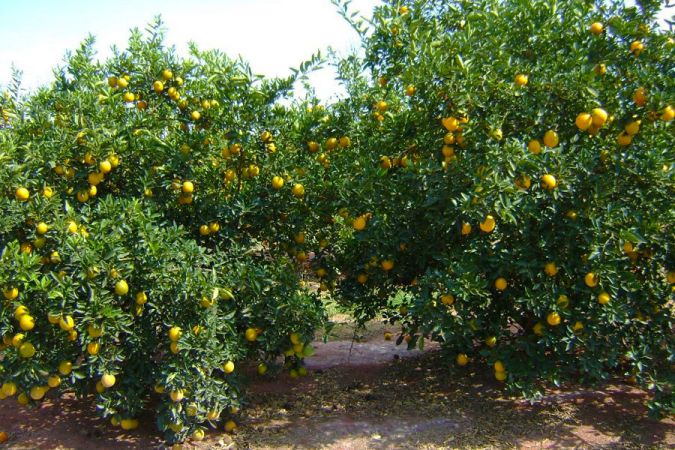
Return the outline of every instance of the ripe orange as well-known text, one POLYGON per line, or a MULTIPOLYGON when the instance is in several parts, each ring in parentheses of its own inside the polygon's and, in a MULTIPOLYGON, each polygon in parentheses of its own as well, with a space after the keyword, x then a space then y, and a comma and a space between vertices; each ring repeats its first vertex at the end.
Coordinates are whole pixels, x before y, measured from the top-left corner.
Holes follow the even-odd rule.
POLYGON ((561 321, 561 317, 558 313, 554 311, 549 313, 546 318, 547 322, 550 326, 555 326, 559 325, 561 321))
POLYGON ((365 229, 366 227, 367 221, 366 223, 366 219, 363 215, 356 218, 353 223, 353 228, 357 231, 361 231, 365 229))
POLYGON ((515 78, 515 84, 518 86, 522 86, 520 87, 527 85, 529 80, 528 76, 524 74, 517 74, 515 78))
POLYGON ((245 334, 245 339, 250 342, 253 342, 257 340, 258 334, 256 330, 256 329, 250 327, 246 329, 245 334))
POLYGON ((180 327, 174 326, 169 329, 168 334, 169 340, 172 342, 177 342, 180 338, 182 334, 182 331, 180 327))
POLYGON ((543 141, 546 146, 550 148, 553 148, 557 146, 559 142, 559 138, 557 133, 553 130, 548 130, 544 135, 543 141))
POLYGON ((232 373, 235 369, 235 365, 233 361, 227 361, 222 367, 224 373, 228 374, 232 373))
POLYGON ((305 193, 305 189, 303 185, 298 183, 295 183, 292 189, 292 194, 297 198, 301 198, 303 197, 305 193))
POLYGON ((461 366, 465 366, 468 364, 469 360, 468 356, 466 354, 462 353, 461 353, 456 356, 456 361, 457 365, 461 366))
POLYGON ((595 35, 599 35, 603 32, 604 28, 603 24, 599 22, 595 22, 591 24, 590 28, 590 32, 595 35))
POLYGON ((611 297, 608 292, 603 291, 598 295, 597 300, 601 305, 605 305, 609 303, 611 299, 611 297))
POLYGON ((594 108, 591 112, 592 119, 592 123, 598 127, 602 127, 606 122, 608 118, 608 113, 602 108, 594 108))
POLYGON ((590 272, 585 275, 584 280, 584 281, 587 286, 592 288, 597 286, 599 281, 599 279, 598 275, 592 272, 590 272))
POLYGON ((115 375, 109 374, 104 374, 101 378, 101 384, 106 388, 110 388, 115 385, 116 381, 116 379, 115 375))
POLYGON ((480 223, 480 228, 483 232, 487 233, 491 233, 495 228, 496 226, 496 222, 495 218, 491 215, 487 215, 484 220, 484 221, 480 223))
POLYGON ((548 174, 544 174, 541 179, 543 189, 551 190, 555 189, 557 186, 557 182, 556 178, 552 175, 548 174))
POLYGON ((500 277, 495 280, 494 285, 496 289, 500 291, 504 291, 507 288, 508 284, 506 279, 502 277, 500 277))
POLYGON ((541 144, 538 140, 534 139, 528 142, 528 149, 531 153, 536 155, 540 154, 542 149, 541 144))
POLYGON ((640 87, 634 92, 633 96, 633 100, 636 105, 641 107, 646 105, 647 101, 647 92, 646 88, 642 87, 640 87))
POLYGON ((15 194, 16 199, 22 202, 28 201, 30 196, 30 192, 24 187, 20 187, 16 189, 15 194))
POLYGON ((582 131, 585 131, 591 126, 592 122, 592 117, 589 113, 583 112, 577 115, 575 122, 576 126, 582 131))
POLYGON ((129 289, 129 287, 126 281, 124 280, 120 280, 116 282, 114 289, 115 293, 119 296, 124 296, 128 293, 129 289))

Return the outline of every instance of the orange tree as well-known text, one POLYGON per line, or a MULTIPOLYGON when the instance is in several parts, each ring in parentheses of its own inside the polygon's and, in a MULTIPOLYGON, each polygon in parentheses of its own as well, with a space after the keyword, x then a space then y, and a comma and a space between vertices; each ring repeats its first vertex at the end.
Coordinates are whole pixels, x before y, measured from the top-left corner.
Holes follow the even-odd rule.
POLYGON ((337 62, 348 95, 329 109, 323 121, 304 123, 305 141, 322 143, 320 158, 329 161, 322 185, 325 211, 333 210, 332 243, 316 262, 336 282, 338 296, 363 322, 384 311, 385 318, 403 323, 399 341, 423 347, 425 339, 436 340, 461 367, 472 360, 485 365, 510 388, 536 397, 543 385, 569 381, 594 382, 618 373, 654 391, 653 412, 673 409, 673 294, 675 278, 673 187, 673 37, 654 23, 660 2, 643 1, 630 8, 619 2, 482 0, 478 1, 390 1, 376 8, 369 26, 340 3, 341 12, 363 37, 363 56, 354 55, 337 62), (331 138, 349 135, 349 146, 340 149, 331 138))
POLYGON ((227 431, 237 425, 232 419, 240 404, 238 366, 243 359, 254 360, 260 374, 267 372, 267 363, 283 353, 291 376, 306 374, 302 359, 313 352, 308 342, 325 317, 317 297, 299 284, 296 265, 307 257, 289 258, 278 249, 289 241, 300 247, 307 206, 300 192, 302 175, 293 172, 293 157, 285 158, 281 131, 293 124, 287 108, 279 105, 297 79, 321 61, 315 56, 287 79, 266 80, 252 74, 245 62, 232 60, 217 51, 203 52, 191 47, 191 57, 184 60, 163 45, 159 21, 144 34, 133 32, 128 47, 101 64, 94 61, 91 38, 67 58, 52 84, 27 97, 20 96, 16 81, 1 97, 2 123, 0 130, 0 177, 2 217, 0 221, 0 287, 2 291, 0 369, 0 396, 26 404, 40 401, 51 390, 95 395, 98 412, 126 430, 138 426, 137 415, 150 405, 156 406, 158 427, 171 443, 204 436, 204 426, 224 421, 227 431))

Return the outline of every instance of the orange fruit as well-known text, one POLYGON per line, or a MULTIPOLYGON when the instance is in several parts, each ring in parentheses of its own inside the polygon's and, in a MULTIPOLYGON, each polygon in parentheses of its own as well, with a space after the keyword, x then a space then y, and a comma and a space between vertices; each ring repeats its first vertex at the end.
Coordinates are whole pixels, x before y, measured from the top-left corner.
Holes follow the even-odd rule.
POLYGON ((529 80, 528 76, 524 74, 517 74, 515 78, 515 84, 518 86, 522 86, 520 87, 527 85, 529 80))
POLYGON ((599 35, 603 32, 604 28, 603 24, 599 22, 595 22, 591 24, 590 28, 590 32, 595 35, 599 35))
POLYGON ((557 146, 559 142, 559 138, 557 134, 554 130, 548 130, 544 135, 543 141, 546 146, 550 148, 553 148, 557 146))
POLYGON ((591 126, 592 122, 592 117, 589 113, 583 112, 576 117, 575 122, 576 126, 582 131, 585 131, 591 126))

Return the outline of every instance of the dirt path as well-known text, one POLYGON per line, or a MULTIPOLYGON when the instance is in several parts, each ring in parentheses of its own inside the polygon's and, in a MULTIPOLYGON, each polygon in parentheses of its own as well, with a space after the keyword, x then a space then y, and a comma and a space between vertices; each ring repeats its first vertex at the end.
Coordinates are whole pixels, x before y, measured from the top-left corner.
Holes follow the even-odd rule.
MULTIPOLYGON (((287 375, 253 379, 249 387, 248 406, 240 419, 241 426, 233 436, 213 431, 197 446, 187 444, 183 448, 328 449, 545 448, 577 447, 590 448, 673 448, 675 444, 675 420, 657 421, 645 417, 645 393, 626 385, 609 385, 599 389, 564 390, 550 393, 545 402, 534 406, 520 400, 505 398, 489 374, 448 368, 435 350, 409 352, 390 341, 384 341, 379 329, 363 337, 363 342, 351 342, 338 333, 338 340, 316 344, 316 355, 306 363, 312 371, 308 377, 292 381, 287 375)), ((10 441, 0 448, 33 449, 137 449, 158 448, 162 446, 151 417, 141 418, 142 428, 128 434, 95 417, 91 401, 65 398, 45 402, 37 409, 20 408, 13 402, 0 402, 0 429, 10 432, 10 441)))

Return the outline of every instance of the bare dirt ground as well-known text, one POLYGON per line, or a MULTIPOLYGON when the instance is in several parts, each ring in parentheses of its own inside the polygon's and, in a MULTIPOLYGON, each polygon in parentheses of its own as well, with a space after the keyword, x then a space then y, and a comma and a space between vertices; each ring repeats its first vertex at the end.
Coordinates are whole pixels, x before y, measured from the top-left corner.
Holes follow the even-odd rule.
MULTIPOLYGON (((517 398, 506 398, 489 372, 476 367, 465 370, 449 369, 431 345, 423 352, 410 352, 382 338, 383 327, 377 324, 353 343, 354 330, 350 324, 341 324, 327 343, 316 342, 316 355, 306 361, 311 373, 308 377, 292 380, 286 375, 252 377, 248 390, 248 407, 243 410, 237 433, 229 435, 214 430, 208 433, 206 441, 196 444, 187 443, 183 448, 330 449, 546 448, 675 448, 675 420, 656 421, 646 418, 646 393, 627 385, 613 384, 594 389, 576 388, 550 392, 542 403, 531 405, 517 398)), ((0 448, 25 449, 142 449, 161 448, 162 444, 151 416, 142 417, 140 430, 125 432, 95 417, 92 400, 79 400, 67 396, 44 402, 39 408, 25 409, 10 401, 0 402, 0 429, 10 433, 10 440, 0 448)))

